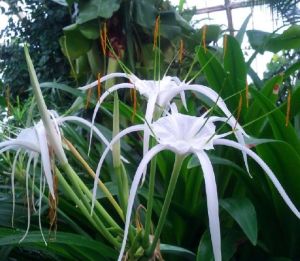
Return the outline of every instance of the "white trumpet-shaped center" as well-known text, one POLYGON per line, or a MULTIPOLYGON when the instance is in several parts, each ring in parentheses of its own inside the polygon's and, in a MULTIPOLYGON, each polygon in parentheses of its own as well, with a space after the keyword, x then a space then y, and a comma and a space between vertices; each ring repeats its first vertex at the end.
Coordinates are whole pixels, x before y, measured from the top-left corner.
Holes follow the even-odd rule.
POLYGON ((186 115, 176 113, 165 117, 161 118, 152 124, 152 129, 155 136, 159 143, 174 151, 179 154, 183 154, 190 153, 195 151, 204 150, 208 150, 213 149, 213 141, 215 138, 215 132, 216 128, 214 124, 210 120, 205 117, 198 117, 186 115))

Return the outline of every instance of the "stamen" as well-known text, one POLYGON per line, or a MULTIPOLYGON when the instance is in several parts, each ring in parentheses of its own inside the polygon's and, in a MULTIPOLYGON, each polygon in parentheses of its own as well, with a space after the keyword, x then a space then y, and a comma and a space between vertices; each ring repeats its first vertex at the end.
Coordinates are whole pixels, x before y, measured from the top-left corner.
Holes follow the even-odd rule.
POLYGON ((223 42, 223 51, 224 57, 225 57, 227 49, 227 35, 224 35, 223 42))
POLYGON ((206 39, 207 29, 207 25, 204 25, 202 29, 202 45, 204 49, 205 52, 205 54, 207 50, 206 45, 206 39))
POLYGON ((180 42, 179 57, 179 63, 181 64, 183 60, 183 56, 184 46, 183 40, 181 38, 180 42))
POLYGON ((291 106, 291 90, 288 90, 287 104, 286 119, 285 126, 287 127, 289 123, 290 114, 291 106))
POLYGON ((5 94, 5 97, 7 109, 7 116, 11 115, 10 114, 10 90, 9 86, 7 86, 5 94))
POLYGON ((240 96, 239 101, 237 114, 236 121, 234 128, 234 130, 235 130, 239 120, 242 108, 242 103, 243 99, 242 98, 242 94, 240 94, 240 96))
POLYGON ((101 94, 101 73, 98 73, 98 77, 97 81, 98 79, 97 92, 97 97, 99 101, 101 94))
POLYGON ((85 109, 88 109, 90 101, 92 90, 92 88, 91 88, 89 89, 88 90, 87 95, 87 99, 85 109))
POLYGON ((101 40, 100 42, 102 50, 104 56, 106 56, 107 42, 107 27, 106 22, 105 22, 101 30, 100 31, 100 40, 101 40))
POLYGON ((246 95, 246 106, 248 110, 249 104, 249 90, 248 81, 246 80, 245 97, 246 95))
POLYGON ((137 106, 137 101, 136 88, 132 88, 134 89, 130 89, 132 97, 133 103, 133 113, 131 119, 131 120, 133 123, 135 118, 137 106))
POLYGON ((157 16, 155 23, 154 35, 153 44, 153 50, 155 50, 157 46, 157 41, 159 34, 159 30, 160 16, 157 16))

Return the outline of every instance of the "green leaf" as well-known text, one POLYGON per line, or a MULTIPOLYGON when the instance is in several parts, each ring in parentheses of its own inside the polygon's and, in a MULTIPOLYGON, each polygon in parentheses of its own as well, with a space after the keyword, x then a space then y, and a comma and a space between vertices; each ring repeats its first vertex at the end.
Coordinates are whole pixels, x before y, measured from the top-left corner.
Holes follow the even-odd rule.
POLYGON ((67 92, 77 97, 81 96, 85 96, 85 94, 81 91, 77 89, 68 86, 68 85, 60 83, 54 82, 44 82, 40 84, 41 89, 42 88, 47 88, 51 89, 52 88, 64 91, 65 92, 67 92))
MULTIPOLYGON (((226 90, 230 88, 230 95, 231 95, 245 89, 246 85, 246 76, 247 76, 245 60, 239 43, 233 36, 226 35, 224 41, 226 41, 224 48, 224 69, 226 73, 228 73, 230 84, 229 86, 226 86, 226 90)), ((237 107, 238 103, 239 95, 236 95, 231 103, 235 103, 232 107, 237 107)))
MULTIPOLYGON (((112 258, 116 258, 117 253, 116 250, 105 245, 101 242, 90 239, 84 236, 74 234, 70 233, 58 232, 56 234, 55 240, 48 242, 48 247, 59 245, 63 245, 75 247, 82 247, 88 250, 92 250, 100 254, 100 256, 108 257, 112 258)), ((20 246, 29 244, 38 243, 44 244, 42 240, 41 233, 40 231, 30 232, 21 244, 19 241, 25 233, 23 231, 19 232, 11 229, 0 228, 0 246, 20 245, 20 246)))
POLYGON ((281 34, 270 33, 257 30, 251 30, 247 31, 247 34, 251 47, 261 53, 263 53, 266 51, 274 52, 275 53, 281 50, 285 50, 298 49, 300 45, 300 25, 292 25, 286 30, 281 34))
POLYGON ((279 140, 285 141, 295 148, 296 151, 300 152, 300 142, 298 138, 297 134, 295 130, 291 124, 288 124, 288 126, 285 126, 285 115, 279 110, 274 110, 276 109, 275 105, 272 104, 267 97, 264 96, 264 95, 253 88, 251 88, 251 93, 253 96, 257 101, 259 106, 263 109, 264 113, 267 113, 273 111, 272 113, 267 116, 269 124, 272 129, 274 137, 279 140))
POLYGON ((257 245, 257 231, 258 233, 257 224, 257 220, 255 208, 250 200, 246 198, 228 198, 226 199, 220 199, 219 203, 222 208, 226 210, 239 225, 253 245, 257 245))
POLYGON ((79 25, 80 24, 93 20, 97 18, 105 18, 107 19, 111 17, 115 11, 117 11, 120 7, 121 0, 80 0, 79 3, 79 14, 76 21, 79 25))
POLYGON ((100 33, 99 22, 95 19, 79 25, 79 29, 82 34, 83 35, 88 39, 98 39, 100 35, 100 33))
MULTIPOLYGON (((239 172, 243 172, 246 173, 245 170, 235 163, 234 162, 224 158, 213 155, 209 155, 210 160, 213 165, 221 165, 228 166, 235 169, 239 172)), ((187 167, 189 169, 196 167, 198 167, 200 164, 198 159, 194 154, 189 161, 187 167)))
POLYGON ((191 261, 195 260, 195 256, 197 256, 192 252, 191 251, 181 247, 165 244, 160 244, 160 251, 163 253, 167 254, 171 254, 175 256, 180 256, 186 260, 191 260, 191 261))
MULTIPOLYGON (((205 39, 206 44, 208 44, 212 42, 217 42, 221 34, 222 30, 220 26, 221 25, 217 25, 211 24, 213 25, 205 25, 206 29, 205 27, 206 32, 205 39)), ((203 42, 202 41, 204 26, 200 29, 199 34, 200 32, 200 37, 199 41, 203 42)))
POLYGON ((235 37, 236 39, 239 43, 241 45, 243 41, 246 30, 248 24, 252 14, 250 13, 246 18, 243 23, 236 36, 235 37))
POLYGON ((65 56, 71 59, 75 59, 83 55, 91 48, 91 44, 92 42, 90 40, 83 36, 79 29, 79 26, 75 24, 69 26, 64 28, 64 36, 62 36, 59 40, 60 45, 65 56))
POLYGON ((154 29, 155 21, 158 14, 158 13, 153 2, 152 1, 144 0, 135 0, 134 2, 134 6, 133 17, 136 23, 145 28, 152 29, 150 30, 154 29))
MULTIPOLYGON (((209 231, 205 231, 201 238, 201 240, 199 244, 197 254, 196 261, 214 261, 210 233, 209 235, 209 231)), ((236 251, 236 245, 237 237, 235 232, 234 231, 230 231, 221 239, 222 259, 224 261, 230 261, 236 251)))
POLYGON ((222 89, 225 83, 226 75, 225 71, 220 63, 216 58, 209 50, 205 50, 203 47, 199 47, 196 52, 197 52, 197 56, 203 71, 205 75, 209 85, 213 89, 218 92, 222 89))

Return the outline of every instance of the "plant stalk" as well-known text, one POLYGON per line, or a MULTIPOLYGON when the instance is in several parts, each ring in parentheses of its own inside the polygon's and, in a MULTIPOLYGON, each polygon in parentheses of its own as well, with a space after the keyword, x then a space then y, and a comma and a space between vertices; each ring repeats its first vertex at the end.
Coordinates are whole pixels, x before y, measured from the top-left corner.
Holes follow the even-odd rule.
POLYGON ((183 161, 185 156, 184 155, 180 155, 176 154, 175 161, 168 188, 164 203, 162 209, 159 219, 157 227, 155 231, 154 237, 150 247, 146 250, 146 255, 148 256, 152 256, 159 240, 160 235, 162 231, 162 229, 165 223, 166 218, 171 201, 172 197, 174 193, 177 181, 183 161))

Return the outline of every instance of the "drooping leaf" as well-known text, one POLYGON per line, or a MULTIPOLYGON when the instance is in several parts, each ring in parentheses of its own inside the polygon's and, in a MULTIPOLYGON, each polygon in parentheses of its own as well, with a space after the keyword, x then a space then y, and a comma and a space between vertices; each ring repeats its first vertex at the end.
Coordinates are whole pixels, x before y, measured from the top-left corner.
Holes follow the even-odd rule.
POLYGON ((70 59, 75 59, 85 54, 91 47, 91 41, 85 37, 83 35, 80 31, 78 25, 74 24, 64 28, 64 36, 62 36, 59 40, 60 45, 64 55, 70 59))
POLYGON ((97 18, 106 18, 106 19, 111 17, 115 11, 117 11, 120 7, 121 0, 80 0, 79 3, 79 14, 76 21, 79 25, 80 24, 93 20, 97 18))
POLYGON ((173 256, 179 256, 183 258, 185 259, 183 260, 195 260, 195 256, 196 256, 193 252, 184 248, 176 246, 165 244, 160 244, 160 251, 164 254, 169 254, 173 256))
POLYGON ((251 30, 247 31, 247 34, 251 47, 261 53, 263 53, 266 51, 274 52, 275 53, 281 50, 288 50, 295 49, 299 48, 300 44, 300 25, 292 25, 286 30, 281 34, 270 33, 257 30, 251 30))
POLYGON ((250 13, 246 18, 238 31, 237 35, 235 37, 236 39, 239 43, 241 45, 243 41, 245 33, 246 33, 246 29, 252 14, 250 13))
POLYGON ((256 212, 254 207, 252 203, 249 199, 245 198, 228 198, 226 199, 221 199, 219 202, 220 206, 227 211, 238 224, 246 235, 253 245, 257 245, 257 233, 258 235, 257 221, 256 212))

